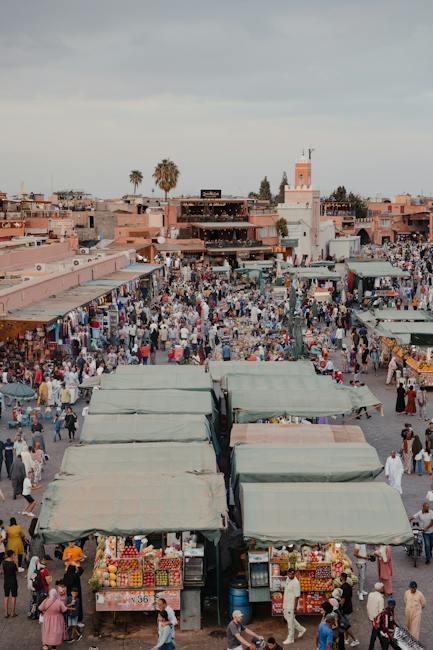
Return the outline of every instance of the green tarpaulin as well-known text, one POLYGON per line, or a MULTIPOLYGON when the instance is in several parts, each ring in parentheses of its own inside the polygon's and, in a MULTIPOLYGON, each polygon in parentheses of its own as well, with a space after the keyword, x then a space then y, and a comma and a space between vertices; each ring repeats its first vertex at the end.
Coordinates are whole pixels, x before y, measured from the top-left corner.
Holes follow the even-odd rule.
POLYGON ((229 418, 232 413, 233 421, 240 423, 249 422, 255 422, 259 420, 285 416, 314 417, 348 414, 360 407, 380 406, 380 402, 366 386, 359 388, 353 388, 337 385, 331 378, 315 375, 290 377, 230 375, 227 380, 229 418))
POLYGON ((217 540, 227 521, 225 484, 223 474, 170 473, 160 474, 138 472, 107 473, 103 472, 86 477, 62 476, 50 483, 44 495, 37 530, 44 543, 62 543, 96 533, 121 536, 159 532, 202 531, 209 539, 217 540))
POLYGON ((200 414, 212 417, 215 413, 215 408, 210 392, 206 391, 160 390, 132 390, 124 391, 106 389, 94 391, 89 407, 89 414, 95 415, 102 414, 127 414, 142 413, 200 414))
POLYGON ((167 443, 118 443, 113 448, 113 444, 77 446, 67 448, 64 454, 60 473, 81 476, 98 475, 104 472, 113 473, 164 473, 168 470, 177 472, 185 471, 206 471, 213 472, 217 470, 215 453, 211 445, 205 442, 198 442, 178 443, 171 442, 167 443))
POLYGON ((87 415, 84 419, 83 428, 80 437, 80 441, 85 444, 135 442, 184 442, 203 441, 211 439, 211 428, 208 420, 205 415, 141 414, 111 414, 109 415, 87 415))
POLYGON ((301 280, 313 280, 315 279, 320 280, 324 280, 337 281, 341 280, 341 275, 337 272, 331 269, 321 266, 315 267, 293 267, 283 270, 283 273, 292 275, 296 277, 301 280))
POLYGON ((209 371, 213 382, 221 382, 226 376, 234 374, 249 375, 285 375, 289 376, 296 375, 315 375, 314 365, 309 360, 297 360, 299 361, 263 362, 239 361, 209 361, 209 371))
POLYGON ((410 277, 410 273, 392 265, 390 262, 383 260, 374 260, 354 261, 348 260, 346 263, 346 267, 348 271, 361 278, 377 278, 392 277, 397 278, 402 277, 410 277))
POLYGON ((384 322, 376 327, 374 331, 376 335, 394 339, 404 345, 433 346, 433 322, 384 322))
POLYGON ((354 315, 357 320, 368 327, 374 327, 378 324, 388 325, 388 321, 392 324, 399 322, 405 322, 409 321, 418 322, 433 322, 432 314, 424 310, 416 310, 412 309, 408 310, 400 310, 389 308, 391 309, 359 310, 354 311, 354 315))
POLYGON ((257 547, 280 546, 296 543, 314 544, 335 542, 400 545, 412 540, 412 532, 404 506, 398 491, 381 481, 356 483, 246 483, 240 485, 240 499, 243 523, 243 536, 257 547))
POLYGON ((323 443, 312 446, 294 447, 269 444, 241 444, 234 447, 232 457, 232 486, 236 490, 239 483, 317 482, 321 481, 326 482, 365 481, 373 479, 380 474, 383 468, 376 451, 372 446, 365 443, 351 443, 347 444, 323 443))
POLYGON ((204 368, 200 366, 174 366, 170 365, 148 366, 139 365, 139 366, 126 365, 120 367, 119 370, 111 374, 103 374, 101 377, 101 385, 103 389, 108 389, 129 390, 133 389, 140 390, 164 390, 171 389, 186 390, 211 391, 211 380, 209 373, 205 373, 204 368), (121 370, 126 367, 129 370, 121 370))

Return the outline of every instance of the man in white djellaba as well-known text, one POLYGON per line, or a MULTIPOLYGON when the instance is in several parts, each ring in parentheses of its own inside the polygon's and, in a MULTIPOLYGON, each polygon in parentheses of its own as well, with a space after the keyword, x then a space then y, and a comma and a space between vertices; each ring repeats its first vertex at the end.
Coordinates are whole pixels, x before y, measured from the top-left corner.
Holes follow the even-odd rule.
POLYGON ((390 486, 398 490, 401 495, 402 493, 402 489, 401 482, 404 471, 403 464, 400 457, 395 450, 392 450, 391 455, 387 459, 385 465, 385 476, 390 486))

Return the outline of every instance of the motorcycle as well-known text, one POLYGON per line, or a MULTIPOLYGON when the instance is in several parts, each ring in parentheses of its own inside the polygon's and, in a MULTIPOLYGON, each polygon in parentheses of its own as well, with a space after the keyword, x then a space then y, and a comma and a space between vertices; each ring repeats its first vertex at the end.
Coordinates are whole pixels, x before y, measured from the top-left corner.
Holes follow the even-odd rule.
POLYGON ((423 535, 422 530, 420 530, 419 526, 416 522, 412 522, 413 538, 413 542, 405 545, 405 549, 408 556, 413 558, 414 567, 416 567, 418 560, 422 557, 423 551, 423 535))

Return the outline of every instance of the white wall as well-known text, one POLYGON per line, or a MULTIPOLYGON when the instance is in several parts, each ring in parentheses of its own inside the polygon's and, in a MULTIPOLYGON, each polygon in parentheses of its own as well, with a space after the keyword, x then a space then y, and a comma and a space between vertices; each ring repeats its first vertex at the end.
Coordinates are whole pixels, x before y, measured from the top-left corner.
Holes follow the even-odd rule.
POLYGON ((329 250, 329 242, 335 238, 335 225, 333 221, 329 220, 320 223, 319 237, 319 252, 324 260, 328 254, 329 250))

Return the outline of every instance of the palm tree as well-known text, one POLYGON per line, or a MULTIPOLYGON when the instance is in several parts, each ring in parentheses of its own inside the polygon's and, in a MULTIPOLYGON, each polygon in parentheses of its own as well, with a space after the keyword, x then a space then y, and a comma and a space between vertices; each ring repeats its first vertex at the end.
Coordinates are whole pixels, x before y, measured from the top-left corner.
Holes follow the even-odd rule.
POLYGON ((164 159, 156 165, 153 175, 156 184, 165 194, 165 200, 167 200, 168 192, 176 187, 180 172, 176 164, 169 159, 164 159))
POLYGON ((134 195, 136 194, 136 190, 138 186, 142 183, 143 179, 143 175, 141 171, 137 170, 133 170, 130 172, 129 179, 130 183, 133 185, 134 189, 134 195))

